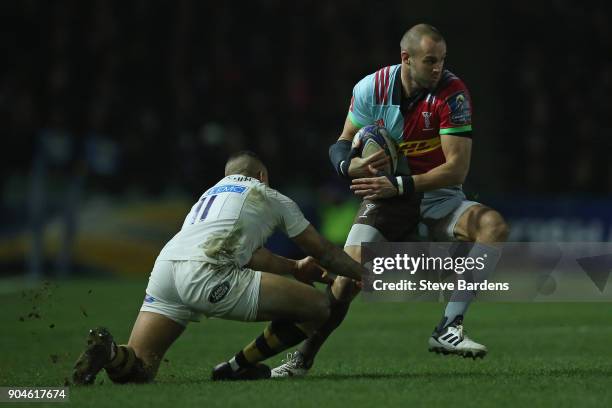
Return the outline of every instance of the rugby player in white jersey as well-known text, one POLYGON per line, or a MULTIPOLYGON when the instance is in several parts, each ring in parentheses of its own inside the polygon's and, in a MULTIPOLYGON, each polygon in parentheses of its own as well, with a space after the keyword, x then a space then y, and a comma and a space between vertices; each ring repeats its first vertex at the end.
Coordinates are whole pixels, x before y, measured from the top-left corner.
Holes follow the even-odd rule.
POLYGON ((252 152, 241 152, 229 158, 225 168, 225 177, 202 195, 187 216, 181 229, 164 247, 158 257, 151 273, 144 300, 127 345, 117 345, 107 328, 90 329, 86 348, 75 364, 72 380, 77 384, 92 384, 98 372, 105 369, 111 380, 119 383, 152 381, 166 351, 183 332, 189 321, 198 321, 200 316, 246 321, 271 321, 264 333, 230 359, 214 368, 212 380, 232 380, 269 378, 271 369, 259 362, 303 341, 329 317, 330 303, 335 298, 303 282, 324 279, 324 273, 311 256, 297 261, 277 256, 262 246, 276 228, 280 228, 308 254, 312 255, 328 271, 357 280, 361 279, 362 267, 341 250, 326 240, 312 227, 292 200, 268 186, 268 170, 252 152), (292 273, 301 282, 281 276, 292 273))

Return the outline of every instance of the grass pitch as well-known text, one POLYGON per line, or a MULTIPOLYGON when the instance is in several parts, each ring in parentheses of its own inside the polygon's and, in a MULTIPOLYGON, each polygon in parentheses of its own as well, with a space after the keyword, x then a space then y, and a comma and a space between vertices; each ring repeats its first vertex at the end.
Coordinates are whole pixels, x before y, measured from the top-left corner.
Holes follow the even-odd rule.
MULTIPOLYGON (((317 359, 315 368, 307 378, 233 383, 212 383, 209 379, 211 368, 232 355, 262 331, 266 324, 208 320, 192 324, 168 353, 154 384, 115 386, 102 372, 92 387, 70 387, 70 405, 91 407, 196 406, 300 407, 305 406, 333 407, 382 406, 544 406, 612 406, 612 341, 612 303, 534 304, 474 303, 466 321, 469 334, 489 347, 490 353, 483 361, 436 355, 427 351, 427 338, 438 321, 443 305, 430 303, 367 303, 357 299, 346 321, 328 342, 317 359)), ((107 326, 119 342, 125 342, 142 300, 146 285, 144 281, 73 281, 52 283, 29 289, 12 288, 6 283, 0 295, 0 386, 61 386, 70 375, 72 364, 82 349, 88 328, 98 325, 107 326)), ((281 355, 267 361, 273 366, 280 362, 281 355)))

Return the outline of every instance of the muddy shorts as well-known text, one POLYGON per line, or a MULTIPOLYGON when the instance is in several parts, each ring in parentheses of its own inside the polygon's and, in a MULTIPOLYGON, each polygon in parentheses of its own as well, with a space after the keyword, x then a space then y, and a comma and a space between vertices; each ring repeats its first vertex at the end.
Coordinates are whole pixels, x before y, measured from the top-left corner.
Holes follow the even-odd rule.
POLYGON ((258 308, 261 272, 231 264, 223 265, 217 265, 199 261, 156 261, 150 276, 143 305, 140 310, 153 312, 161 314, 184 326, 190 321, 199 321, 202 314, 210 318, 220 318, 232 320, 249 321, 255 320, 258 308))

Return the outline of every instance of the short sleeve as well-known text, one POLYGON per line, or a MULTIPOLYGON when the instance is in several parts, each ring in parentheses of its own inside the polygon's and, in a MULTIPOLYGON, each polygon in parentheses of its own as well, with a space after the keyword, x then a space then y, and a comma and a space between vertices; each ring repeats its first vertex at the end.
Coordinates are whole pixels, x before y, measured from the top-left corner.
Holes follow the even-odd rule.
POLYGON ((354 125, 360 128, 374 122, 373 113, 372 97, 373 93, 373 75, 368 75, 356 84, 354 88, 349 109, 349 118, 354 125))
POLYGON ((288 237, 292 238, 303 232, 310 224, 306 219, 297 204, 292 200, 274 189, 268 188, 266 190, 268 197, 273 204, 274 209, 277 213, 279 221, 279 226, 288 237))
POLYGON ((472 108, 471 99, 468 90, 463 86, 457 89, 449 96, 445 100, 441 107, 440 116, 440 135, 449 134, 453 134, 461 136, 471 136, 472 126, 472 108))

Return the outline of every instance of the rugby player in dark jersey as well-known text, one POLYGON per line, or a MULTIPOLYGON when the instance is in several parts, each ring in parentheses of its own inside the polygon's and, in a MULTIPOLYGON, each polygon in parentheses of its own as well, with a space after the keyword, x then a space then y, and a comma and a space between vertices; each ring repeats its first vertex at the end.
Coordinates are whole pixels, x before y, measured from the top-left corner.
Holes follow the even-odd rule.
MULTIPOLYGON (((500 253, 496 244, 506 240, 509 227, 498 212, 478 202, 467 200, 461 186, 469 171, 472 142, 471 99, 467 87, 457 76, 445 69, 446 43, 438 29, 426 24, 419 24, 409 29, 401 39, 401 64, 381 68, 359 81, 354 88, 348 115, 340 138, 330 149, 330 158, 338 174, 352 181, 351 189, 363 200, 345 244, 345 251, 356 260, 361 260, 361 242, 410 241, 420 221, 427 227, 428 239, 438 241, 465 241, 474 243, 467 257, 487 256, 488 260, 483 277, 496 266, 500 253), (407 166, 392 177, 376 176, 377 170, 383 167, 388 160, 381 151, 367 158, 350 157, 351 142, 361 127, 373 124, 384 126, 397 144, 407 166)), ((357 294, 356 285, 349 279, 338 277, 331 288, 337 300, 327 324, 290 356, 286 362, 272 371, 272 377, 304 375, 312 365, 316 354, 327 337, 344 320, 350 300, 357 294)), ((463 331, 463 320, 471 300, 465 293, 455 292, 446 307, 442 318, 429 339, 429 351, 482 358, 487 352, 487 347, 468 338, 463 331)))

